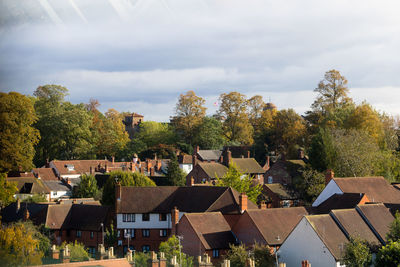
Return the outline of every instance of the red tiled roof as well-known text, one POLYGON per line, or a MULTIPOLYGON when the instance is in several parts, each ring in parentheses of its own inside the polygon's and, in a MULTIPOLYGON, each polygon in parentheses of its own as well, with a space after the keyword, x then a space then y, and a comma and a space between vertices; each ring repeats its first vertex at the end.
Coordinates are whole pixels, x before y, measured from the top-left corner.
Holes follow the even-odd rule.
POLYGON ((51 168, 36 168, 32 170, 34 171, 33 172, 37 178, 39 178, 42 180, 58 180, 58 178, 55 173, 53 169, 51 168))
POLYGON ((111 166, 112 164, 113 163, 107 160, 58 160, 54 160, 49 163, 52 164, 52 162, 60 173, 60 175, 76 174, 80 174, 89 173, 90 171, 90 167, 95 168, 100 164, 104 167, 106 165, 111 166), (71 165, 73 166, 73 170, 69 171, 67 167, 67 165, 71 165))

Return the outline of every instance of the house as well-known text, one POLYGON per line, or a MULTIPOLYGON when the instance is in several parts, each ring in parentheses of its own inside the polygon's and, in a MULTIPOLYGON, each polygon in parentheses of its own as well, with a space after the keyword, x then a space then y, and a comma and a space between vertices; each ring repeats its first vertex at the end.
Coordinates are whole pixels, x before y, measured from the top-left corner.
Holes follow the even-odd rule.
POLYGON ((294 207, 290 208, 262 209, 248 209, 243 213, 237 223, 233 226, 232 230, 239 241, 249 247, 253 246, 255 242, 268 245, 272 247, 279 247, 289 234, 302 218, 304 215, 308 215, 307 210, 303 207, 294 207))
MULTIPOLYGON (((300 171, 305 168, 306 162, 301 159, 292 160, 278 159, 275 163, 271 165, 264 175, 264 184, 281 183, 279 184, 288 185, 292 184, 293 180, 297 177, 301 176, 300 171)), ((269 167, 269 160, 268 158, 267 163, 269 167)))
POLYGON ((182 250, 185 253, 191 256, 196 256, 208 254, 212 262, 216 267, 218 264, 229 249, 229 245, 234 245, 239 243, 232 231, 230 226, 221 212, 206 212, 204 213, 187 213, 182 216, 177 227, 177 235, 181 238, 182 250))
POLYGON ((274 183, 272 184, 264 184, 262 188, 262 193, 267 202, 268 207, 271 208, 294 207, 299 206, 302 204, 297 193, 292 190, 287 186, 285 186, 279 183, 274 183))
POLYGON ((108 168, 114 163, 107 160, 54 160, 49 163, 49 167, 53 169, 57 177, 61 179, 78 179, 84 174, 94 174, 95 171, 102 172, 100 171, 104 169, 108 173, 108 168))
POLYGON ((32 171, 32 172, 34 176, 35 177, 42 180, 43 181, 58 181, 59 179, 55 172, 53 168, 34 168, 32 171))
POLYGON ((230 150, 225 150, 223 154, 221 151, 221 153, 211 150, 201 150, 196 152, 193 156, 193 167, 192 171, 188 174, 186 178, 188 187, 191 183, 197 184, 204 183, 213 184, 218 176, 220 178, 225 175, 228 170, 229 165, 233 164, 237 167, 239 171, 253 178, 255 183, 259 184, 263 184, 263 176, 266 170, 262 168, 254 158, 250 158, 250 153, 247 153, 248 158, 232 158, 232 154, 230 150), (219 154, 219 157, 216 161, 215 159, 219 154), (205 158, 210 160, 205 161, 205 158), (203 152, 207 151, 207 153, 203 152))
POLYGON ((176 225, 185 213, 220 212, 230 221, 235 220, 235 216, 240 215, 244 206, 246 206, 253 209, 258 208, 255 204, 249 201, 244 205, 242 199, 237 191, 228 187, 202 186, 181 187, 173 186, 151 187, 123 187, 117 184, 116 189, 116 223, 120 236, 118 243, 126 252, 129 242, 129 247, 138 251, 158 250, 160 243, 167 240, 169 236, 176 233, 176 225))
POLYGON ((345 247, 351 237, 358 237, 369 242, 376 248, 386 244, 386 234, 388 233, 390 224, 394 218, 388 209, 382 204, 368 204, 364 205, 358 205, 355 209, 332 210, 329 214, 304 216, 288 236, 278 251, 278 255, 281 262, 285 262, 289 266, 297 266, 306 258, 313 266, 340 266, 340 260, 342 259, 345 247))
POLYGON ((333 171, 329 170, 326 175, 326 186, 317 198, 312 205, 314 208, 318 206, 329 198, 335 194, 354 193, 364 193, 368 197, 369 201, 373 202, 392 203, 400 203, 400 190, 396 189, 392 186, 382 177, 359 177, 339 178, 335 178, 333 171))
POLYGON ((193 157, 191 155, 181 154, 179 155, 178 156, 178 160, 179 166, 187 175, 191 170, 192 172, 193 166, 193 157))
POLYGON ((68 184, 63 183, 62 181, 56 180, 44 180, 42 181, 45 187, 50 191, 49 200, 50 201, 56 200, 62 198, 68 198, 72 196, 72 187, 68 184))
POLYGON ((15 194, 14 197, 23 200, 37 194, 42 195, 48 200, 50 200, 50 198, 51 190, 40 180, 34 177, 10 177, 6 178, 8 182, 15 182, 18 190, 15 194))

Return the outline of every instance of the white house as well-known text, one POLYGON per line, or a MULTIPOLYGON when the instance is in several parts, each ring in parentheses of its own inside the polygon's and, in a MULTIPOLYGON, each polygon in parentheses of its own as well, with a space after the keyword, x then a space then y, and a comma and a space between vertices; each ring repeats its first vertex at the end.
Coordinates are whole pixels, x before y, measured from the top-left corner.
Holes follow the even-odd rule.
POLYGON ((340 260, 344 247, 348 240, 342 231, 337 226, 335 222, 330 215, 314 215, 310 216, 304 216, 302 219, 283 243, 278 251, 279 261, 286 263, 286 267, 291 267, 300 266, 303 260, 308 260, 312 266, 327 267, 341 266, 339 259, 340 260))

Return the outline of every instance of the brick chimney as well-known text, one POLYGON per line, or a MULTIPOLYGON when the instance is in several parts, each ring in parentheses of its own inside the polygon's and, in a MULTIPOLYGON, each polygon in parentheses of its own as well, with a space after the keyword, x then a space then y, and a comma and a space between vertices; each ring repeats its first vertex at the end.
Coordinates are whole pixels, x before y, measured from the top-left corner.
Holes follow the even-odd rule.
POLYGON ((266 159, 266 161, 263 167, 263 169, 267 171, 268 170, 270 169, 270 158, 267 154, 266 159))
POLYGON ((30 215, 30 214, 28 210, 27 205, 26 205, 23 215, 23 220, 26 221, 29 219, 30 215))
POLYGON ((302 263, 302 267, 311 267, 311 265, 308 260, 303 260, 302 263))
POLYGON ((266 208, 267 210, 267 205, 265 201, 261 201, 259 205, 259 209, 265 210, 266 208))
POLYGON ((219 163, 223 164, 224 163, 223 159, 224 159, 223 155, 221 155, 219 161, 219 163))
POLYGON ((250 158, 250 154, 251 154, 249 149, 247 152, 247 158, 250 158))
POLYGON ((159 171, 161 170, 162 164, 161 160, 157 160, 156 163, 156 170, 159 171))
POLYGON ((190 186, 194 186, 195 182, 194 178, 192 175, 190 178, 190 186))
POLYGON ((152 164, 151 160, 147 159, 146 162, 147 167, 147 171, 150 172, 151 167, 152 169, 152 164))
POLYGON ((244 213, 245 209, 246 211, 248 206, 247 200, 248 202, 248 198, 246 194, 245 193, 241 193, 239 196, 239 204, 240 212, 243 213, 244 213))
POLYGON ((150 169, 150 176, 154 177, 155 175, 155 168, 153 167, 151 168, 150 169))
POLYGON ((109 172, 108 165, 109 164, 105 163, 105 172, 108 173, 109 172))
POLYGON ((226 155, 224 155, 224 165, 228 167, 230 162, 231 162, 231 160, 232 154, 230 150, 229 149, 226 151, 226 155))
POLYGON ((172 228, 171 229, 171 235, 176 235, 177 233, 177 225, 179 221, 179 211, 176 206, 172 209, 171 214, 171 224, 172 228))
POLYGON ((121 202, 122 188, 121 183, 119 182, 117 182, 115 186, 115 209, 116 213, 118 213, 120 209, 121 202))
POLYGON ((113 155, 112 157, 112 162, 113 166, 115 162, 115 157, 113 155))
POLYGON ((197 165, 198 161, 197 156, 195 153, 192 157, 192 161, 193 167, 197 165))
POLYGON ((325 184, 327 185, 334 177, 334 171, 332 169, 328 169, 326 172, 325 177, 325 184))

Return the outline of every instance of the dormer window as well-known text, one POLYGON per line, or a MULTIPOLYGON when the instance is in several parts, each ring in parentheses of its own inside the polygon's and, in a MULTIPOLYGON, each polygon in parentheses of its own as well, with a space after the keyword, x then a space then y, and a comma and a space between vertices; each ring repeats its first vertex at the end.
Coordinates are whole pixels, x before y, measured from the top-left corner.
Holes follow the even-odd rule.
POLYGON ((65 167, 66 167, 68 171, 74 171, 74 165, 70 164, 66 164, 65 167))

